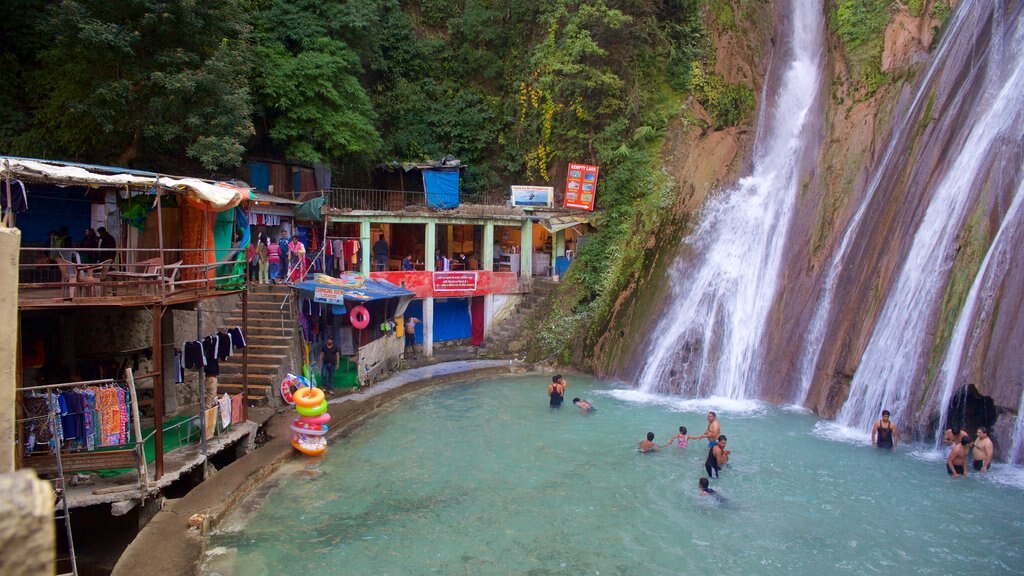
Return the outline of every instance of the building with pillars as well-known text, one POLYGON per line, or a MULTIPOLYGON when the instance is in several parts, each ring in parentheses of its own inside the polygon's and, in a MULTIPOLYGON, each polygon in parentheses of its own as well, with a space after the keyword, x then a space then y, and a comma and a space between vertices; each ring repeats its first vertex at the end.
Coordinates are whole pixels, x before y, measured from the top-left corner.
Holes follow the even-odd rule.
POLYGON ((455 208, 440 210, 430 208, 423 192, 345 189, 324 191, 324 235, 327 239, 358 244, 358 249, 346 248, 338 255, 319 254, 320 259, 336 257, 334 271, 357 271, 372 278, 384 279, 413 291, 416 299, 408 312, 423 322, 417 337, 425 356, 431 356, 437 341, 468 339, 475 346, 488 336, 495 321, 524 294, 529 294, 534 278, 558 276, 567 267, 587 219, 560 209, 531 210, 499 204, 460 204, 455 208))

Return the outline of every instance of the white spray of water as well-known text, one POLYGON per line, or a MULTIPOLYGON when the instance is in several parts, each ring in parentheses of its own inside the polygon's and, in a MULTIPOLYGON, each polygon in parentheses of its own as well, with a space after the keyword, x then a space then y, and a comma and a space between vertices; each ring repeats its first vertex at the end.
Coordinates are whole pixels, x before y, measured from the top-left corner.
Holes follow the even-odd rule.
POLYGON ((816 366, 820 355, 827 327, 831 318, 834 292, 840 271, 866 212, 892 163, 904 160, 905 156, 902 149, 903 138, 906 132, 916 127, 918 117, 931 91, 932 80, 946 58, 969 15, 976 14, 968 5, 957 11, 943 36, 943 41, 931 61, 903 120, 897 123, 878 164, 874 171, 857 210, 848 225, 837 250, 833 254, 812 319, 808 327, 800 362, 800 383, 794 399, 796 404, 805 405, 813 383, 816 366))
POLYGON ((792 35, 790 54, 774 103, 763 98, 762 119, 756 137, 752 173, 708 203, 696 232, 689 241, 698 256, 693 264, 676 263, 670 272, 675 301, 659 323, 658 334, 639 378, 640 389, 646 392, 657 391, 668 379, 674 358, 682 349, 699 350, 700 362, 685 371, 699 394, 736 399, 754 397, 763 346, 763 331, 779 281, 781 261, 803 170, 800 163, 813 136, 806 128, 821 86, 823 19, 821 3, 810 0, 794 0, 790 10, 792 35))
POLYGON ((861 429, 868 429, 882 407, 891 410, 894 420, 899 421, 906 412, 911 390, 919 371, 921 360, 931 342, 927 327, 947 277, 956 236, 978 183, 978 179, 994 151, 1005 142, 1017 142, 1024 136, 1021 115, 1024 110, 1024 55, 1018 54, 1011 60, 1008 71, 994 69, 985 79, 984 93, 991 96, 975 108, 980 112, 957 156, 936 187, 907 257, 891 290, 851 385, 849 396, 837 418, 844 425, 861 429))
MULTIPOLYGON (((946 428, 948 408, 951 400, 961 364, 969 348, 967 344, 978 334, 985 322, 993 296, 1005 273, 1009 254, 1015 247, 1008 245, 1020 224, 1018 216, 1024 200, 1024 180, 1018 187, 1010 207, 1004 216, 999 229, 975 277, 958 319, 934 386, 940 391, 938 398, 940 403, 938 411, 940 417, 935 436, 935 447, 941 446, 943 432, 946 428), (976 310, 980 304, 984 305, 982 312, 977 315, 976 310)), ((1019 434, 1015 434, 1015 448, 1019 434)), ((1022 425, 1018 418, 1018 428, 1022 425)))

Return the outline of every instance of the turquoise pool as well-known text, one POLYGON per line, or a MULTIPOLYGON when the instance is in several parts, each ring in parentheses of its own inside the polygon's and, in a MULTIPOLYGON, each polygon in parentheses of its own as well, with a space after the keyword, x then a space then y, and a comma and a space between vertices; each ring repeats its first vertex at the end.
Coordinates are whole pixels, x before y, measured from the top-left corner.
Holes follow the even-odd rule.
POLYGON ((717 574, 1024 574, 1024 490, 1000 481, 1013 476, 1007 468, 985 478, 949 479, 942 462, 911 446, 888 454, 866 445, 825 439, 815 416, 776 407, 650 396, 587 377, 570 377, 567 395, 589 398, 599 411, 584 416, 568 403, 556 412, 547 407, 545 376, 484 380, 415 394, 373 419, 348 438, 333 440, 324 459, 295 458, 249 497, 210 538, 205 575, 590 574, 594 575, 717 574), (699 496, 696 486, 707 450, 697 440, 687 449, 671 447, 651 456, 634 451, 637 443, 650 430, 663 445, 681 424, 694 435, 703 431, 707 407, 716 408, 733 452, 729 468, 712 485, 729 499, 724 505, 699 496))

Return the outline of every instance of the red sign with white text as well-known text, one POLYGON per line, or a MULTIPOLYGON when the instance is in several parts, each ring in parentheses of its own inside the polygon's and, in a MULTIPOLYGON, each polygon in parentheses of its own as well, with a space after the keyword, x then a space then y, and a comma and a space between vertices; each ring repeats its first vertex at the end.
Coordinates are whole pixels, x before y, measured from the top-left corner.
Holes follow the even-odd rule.
POLYGON ((593 211, 596 197, 596 189, 599 167, 597 166, 569 163, 563 207, 568 208, 574 208, 593 211))
POLYGON ((433 275, 433 290, 436 292, 454 292, 471 291, 476 290, 477 284, 477 272, 435 272, 433 275))
POLYGON ((387 272, 371 272, 371 278, 385 280, 414 292, 416 298, 437 297, 442 298, 476 296, 491 294, 513 294, 523 292, 518 283, 517 273, 505 271, 470 271, 476 278, 474 285, 467 280, 458 280, 451 278, 442 279, 442 285, 436 285, 435 278, 441 275, 453 275, 461 272, 395 271, 387 272), (454 288, 460 283, 464 287, 454 288))

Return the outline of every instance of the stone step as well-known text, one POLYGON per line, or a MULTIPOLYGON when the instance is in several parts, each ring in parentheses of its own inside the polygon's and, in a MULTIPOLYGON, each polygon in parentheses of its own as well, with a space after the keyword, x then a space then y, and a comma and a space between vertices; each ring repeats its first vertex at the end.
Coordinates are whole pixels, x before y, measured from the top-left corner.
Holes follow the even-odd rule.
MULTIPOLYGON (((250 375, 259 374, 276 373, 279 367, 279 363, 255 363, 250 359, 247 367, 250 375)), ((228 362, 226 361, 219 364, 220 371, 222 375, 227 374, 239 374, 243 373, 243 364, 241 361, 235 362, 228 362)))
MULTIPOLYGON (((280 383, 276 374, 254 374, 250 373, 248 378, 250 385, 261 385, 272 386, 280 383)), ((222 384, 229 385, 241 385, 242 381, 242 374, 234 373, 227 373, 218 378, 218 385, 222 384)))
POLYGON ((246 334, 247 342, 252 339, 263 336, 275 336, 291 338, 294 333, 294 328, 289 326, 250 326, 246 334))
MULTIPOLYGON (((248 319, 248 323, 250 327, 256 326, 267 327, 295 327, 295 322, 290 313, 284 313, 272 318, 262 317, 250 315, 248 319)), ((233 327, 242 325, 242 318, 240 313, 236 316, 231 316, 223 320, 226 324, 233 327)))
POLYGON ((270 355, 274 355, 278 354, 285 357, 289 352, 291 348, 290 346, 273 344, 263 345, 265 344, 254 345, 250 344, 248 347, 250 354, 270 355))
MULTIPOLYGON (((273 387, 269 385, 255 385, 250 382, 248 389, 249 398, 262 399, 267 398, 269 394, 273 392, 273 387)), ((241 392, 243 388, 243 384, 223 384, 218 381, 218 395, 222 394, 226 392, 233 395, 241 392)))

